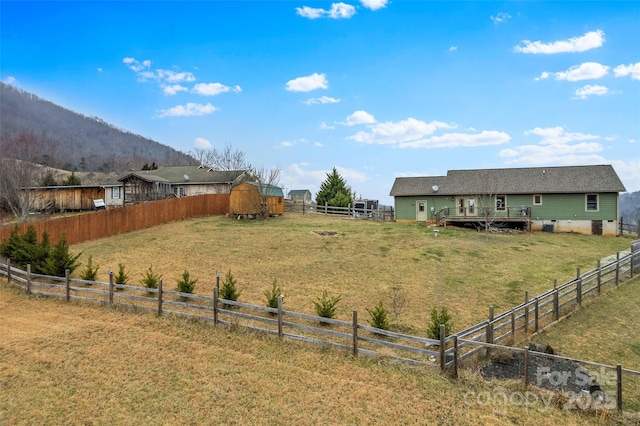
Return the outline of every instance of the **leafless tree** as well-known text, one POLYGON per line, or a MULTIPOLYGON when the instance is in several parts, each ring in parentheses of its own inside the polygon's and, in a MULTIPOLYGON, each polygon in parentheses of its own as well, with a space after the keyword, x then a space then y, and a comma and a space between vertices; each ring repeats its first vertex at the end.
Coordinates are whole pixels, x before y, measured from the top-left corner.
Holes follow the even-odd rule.
POLYGON ((401 315, 409 305, 408 294, 400 286, 395 286, 390 289, 389 294, 389 298, 391 301, 391 307, 394 317, 396 325, 396 329, 399 329, 400 325, 399 319, 401 315))
POLYGON ((484 229, 486 234, 488 234, 492 225, 496 218, 495 212, 496 204, 496 185, 495 181, 489 173, 486 171, 481 179, 481 183, 482 189, 480 194, 478 194, 478 202, 484 222, 484 229))
POLYGON ((32 209, 38 194, 33 188, 41 178, 42 168, 36 164, 46 150, 48 141, 45 136, 39 137, 30 133, 21 133, 16 136, 4 135, 0 140, 0 151, 2 155, 0 159, 0 200, 4 208, 9 210, 20 222, 24 222, 32 209))
POLYGON ((253 171, 253 167, 249 161, 248 161, 244 152, 238 149, 234 149, 231 145, 227 144, 224 149, 219 150, 215 148, 204 149, 200 148, 196 148, 189 154, 193 157, 202 165, 217 171, 242 170, 249 170, 253 171))

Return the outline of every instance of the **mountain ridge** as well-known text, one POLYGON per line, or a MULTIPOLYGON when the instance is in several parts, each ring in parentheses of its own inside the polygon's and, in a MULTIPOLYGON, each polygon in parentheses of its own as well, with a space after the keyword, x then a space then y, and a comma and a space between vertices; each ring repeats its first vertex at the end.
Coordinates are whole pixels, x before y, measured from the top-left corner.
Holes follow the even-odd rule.
POLYGON ((86 116, 53 103, 34 94, 4 83, 0 83, 0 131, 3 141, 23 133, 30 133, 45 138, 56 147, 49 152, 56 152, 55 156, 39 159, 39 164, 70 170, 84 171, 117 172, 130 169, 139 169, 146 163, 150 164, 154 162, 160 165, 179 165, 194 164, 194 159, 189 155, 156 141, 117 127, 97 117, 86 116))

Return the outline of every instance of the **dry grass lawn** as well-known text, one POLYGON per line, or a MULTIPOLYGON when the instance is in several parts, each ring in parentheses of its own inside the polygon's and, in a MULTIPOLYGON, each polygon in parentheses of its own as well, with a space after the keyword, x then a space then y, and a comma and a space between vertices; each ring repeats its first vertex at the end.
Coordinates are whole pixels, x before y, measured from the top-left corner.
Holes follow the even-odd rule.
POLYGON ((266 220, 235 220, 220 216, 181 221, 109 238, 73 245, 72 252, 82 252, 81 262, 92 255, 94 264, 99 264, 99 280, 108 281, 107 269, 117 270, 119 263, 123 263, 131 275, 130 285, 139 285, 143 274, 150 266, 163 275, 165 288, 174 289, 184 270, 188 270, 192 278, 198 278, 195 293, 211 294, 215 283, 215 271, 232 272, 242 293, 240 301, 265 305, 265 294, 276 278, 285 295, 285 309, 314 314, 313 301, 325 290, 343 297, 338 306, 338 318, 350 321, 352 310, 358 310, 362 319, 367 319, 366 308, 372 308, 381 300, 390 308, 389 291, 397 286, 406 294, 409 304, 399 319, 404 331, 423 335, 432 308, 446 307, 453 315, 457 330, 486 319, 490 305, 495 306, 496 315, 522 302, 526 291, 533 297, 552 287, 554 278, 561 284, 573 278, 579 266, 583 272, 594 268, 598 259, 629 248, 631 239, 546 233, 486 235, 475 231, 452 228, 441 229, 437 238, 426 224, 359 221, 313 215, 288 214, 266 220))
POLYGON ((523 392, 518 384, 486 383, 470 372, 456 382, 431 369, 391 364, 381 359, 353 358, 341 352, 220 327, 144 313, 129 312, 104 306, 68 303, 55 299, 24 295, 3 282, 0 288, 0 424, 16 425, 43 424, 116 424, 129 425, 152 424, 253 424, 257 425, 366 424, 424 424, 477 425, 535 424, 540 425, 607 424, 622 420, 614 413, 600 413, 595 416, 539 406, 480 404, 473 398, 464 399, 465 392, 490 392, 500 385, 503 392, 523 392))

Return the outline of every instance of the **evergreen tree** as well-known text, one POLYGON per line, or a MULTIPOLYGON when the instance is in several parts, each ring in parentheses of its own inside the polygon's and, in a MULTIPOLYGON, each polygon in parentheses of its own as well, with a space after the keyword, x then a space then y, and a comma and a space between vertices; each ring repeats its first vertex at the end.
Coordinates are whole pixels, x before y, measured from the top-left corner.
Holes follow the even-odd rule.
POLYGON ((62 181, 61 185, 64 186, 74 186, 81 185, 81 181, 80 178, 75 175, 75 172, 72 172, 72 174, 68 176, 65 180, 62 181))
POLYGON ((53 176, 52 172, 48 171, 42 178, 40 182, 40 186, 44 187, 53 186, 57 186, 57 182, 53 176))
POLYGON ((331 173, 327 173, 327 179, 321 184, 320 189, 316 195, 316 201, 318 205, 323 205, 326 203, 331 206, 340 207, 346 207, 353 202, 351 188, 347 186, 346 182, 338 173, 335 167, 334 167, 331 173))
POLYGON ((69 246, 64 235, 55 246, 52 247, 46 262, 46 269, 45 274, 62 277, 65 276, 65 270, 68 268, 71 274, 79 265, 77 261, 81 254, 73 255, 69 253, 69 246))

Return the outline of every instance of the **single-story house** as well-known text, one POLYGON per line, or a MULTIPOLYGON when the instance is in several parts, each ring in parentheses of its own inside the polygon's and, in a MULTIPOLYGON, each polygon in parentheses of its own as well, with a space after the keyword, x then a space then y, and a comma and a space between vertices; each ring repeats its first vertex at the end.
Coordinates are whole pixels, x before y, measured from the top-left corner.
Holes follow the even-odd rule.
POLYGON ((549 232, 571 232, 614 236, 619 235, 619 193, 627 191, 612 166, 608 165, 544 167, 497 169, 449 170, 446 176, 402 177, 396 178, 390 194, 394 199, 396 221, 422 221, 434 223, 438 225, 455 224, 482 226, 490 222, 527 227, 533 231, 541 230, 549 232))
POLYGON ((230 216, 258 215, 269 216, 284 214, 284 194, 282 188, 272 185, 264 184, 260 184, 253 182, 242 182, 234 185, 231 189, 229 204, 230 204, 230 216))
POLYGON ((301 190, 292 190, 288 192, 288 197, 291 201, 295 203, 299 203, 310 204, 312 200, 312 195, 310 191, 306 189, 301 190))
POLYGON ((240 182, 246 174, 246 170, 216 171, 203 166, 168 166, 152 170, 127 172, 103 186, 105 190, 105 203, 108 207, 115 206, 120 206, 168 198, 206 194, 229 194, 233 184, 240 182))

